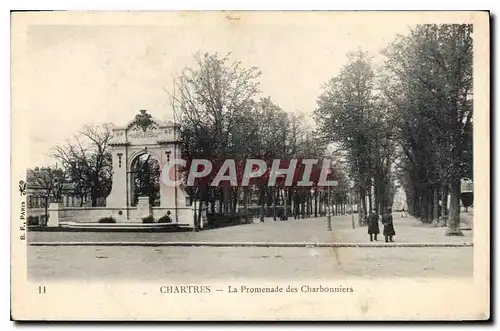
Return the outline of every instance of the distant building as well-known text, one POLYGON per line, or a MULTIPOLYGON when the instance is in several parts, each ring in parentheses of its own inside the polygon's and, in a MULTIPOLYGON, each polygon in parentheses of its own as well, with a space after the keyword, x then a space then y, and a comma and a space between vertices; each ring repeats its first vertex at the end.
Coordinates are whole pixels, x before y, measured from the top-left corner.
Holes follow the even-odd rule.
MULTIPOLYGON (((468 178, 462 178, 461 181, 461 194, 464 193, 473 193, 474 187, 474 185, 472 180, 468 178)), ((448 210, 450 208, 451 194, 449 193, 447 197, 447 206, 448 210)), ((463 207, 462 199, 460 199, 460 206, 463 207)))
POLYGON ((462 178, 461 181, 461 193, 469 192, 473 192, 474 188, 473 182, 471 179, 467 178, 462 178))
MULTIPOLYGON (((49 176, 44 176, 49 172, 49 168, 41 167, 36 167, 33 169, 28 169, 26 177, 26 187, 27 215, 32 216, 45 217, 46 207, 52 202, 61 202, 66 207, 79 207, 83 204, 87 203, 89 197, 84 197, 83 200, 79 197, 74 195, 74 184, 66 182, 60 183, 61 182, 49 183, 39 179, 43 178, 48 181, 49 176), (57 190, 52 190, 52 186, 56 186, 57 190)), ((64 180, 61 169, 61 174, 60 178, 64 180)))

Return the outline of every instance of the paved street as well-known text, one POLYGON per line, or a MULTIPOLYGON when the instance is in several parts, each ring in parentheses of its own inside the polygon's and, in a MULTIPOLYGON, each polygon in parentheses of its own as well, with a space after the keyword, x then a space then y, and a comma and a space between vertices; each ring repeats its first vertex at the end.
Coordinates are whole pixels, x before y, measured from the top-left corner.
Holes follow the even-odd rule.
POLYGON ((94 246, 78 247, 42 247, 31 247, 28 257, 29 277, 35 278, 88 280, 103 279, 129 279, 138 280, 145 279, 172 280, 190 282, 224 279, 261 278, 277 280, 298 278, 325 279, 338 279, 338 277, 445 277, 449 276, 458 277, 472 276, 473 248, 300 248, 253 247, 249 248, 164 247, 98 247, 94 246))
MULTIPOLYGON (((449 247, 445 248, 431 247, 345 248, 213 247, 148 247, 128 246, 122 247, 104 246, 29 246, 28 251, 28 270, 30 278, 67 279, 95 279, 100 278, 181 280, 194 282, 221 278, 238 279, 252 277, 271 279, 281 279, 301 277, 320 279, 343 277, 441 277, 452 276, 463 277, 472 276, 473 247, 449 247)), ((198 232, 145 233, 33 232, 29 234, 29 242, 66 241, 174 241, 246 242, 250 241, 289 242, 330 242, 347 243, 368 242, 366 227, 352 229, 350 216, 332 217, 332 232, 326 232, 326 218, 294 220, 277 222, 268 219, 264 223, 235 226, 198 232)), ((472 231, 464 231, 465 237, 444 237, 445 228, 426 226, 411 218, 402 219, 395 214, 396 242, 421 243, 472 242, 472 231)))
MULTIPOLYGON (((340 243, 361 243, 369 241, 366 227, 358 227, 356 218, 356 228, 352 230, 352 220, 350 215, 332 217, 332 232, 326 231, 327 219, 324 217, 274 222, 270 217, 263 223, 241 225, 201 231, 197 233, 193 232, 150 233, 138 232, 28 232, 28 242, 111 242, 122 241, 145 242, 317 242, 340 243)), ((445 228, 428 225, 423 225, 418 221, 412 218, 401 218, 399 214, 394 214, 394 220, 396 233, 395 240, 400 243, 423 243, 472 242, 472 231, 464 231, 464 237, 444 237, 445 228)), ((382 232, 383 226, 379 225, 382 232)))

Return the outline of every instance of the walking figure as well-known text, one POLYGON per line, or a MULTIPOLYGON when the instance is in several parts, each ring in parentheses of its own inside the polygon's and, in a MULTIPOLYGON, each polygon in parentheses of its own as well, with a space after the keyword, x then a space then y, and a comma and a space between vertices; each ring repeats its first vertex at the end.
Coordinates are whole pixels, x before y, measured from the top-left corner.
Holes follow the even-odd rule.
POLYGON ((383 233, 385 238, 385 242, 393 242, 393 236, 395 235, 395 231, 393 222, 393 218, 390 207, 382 217, 382 222, 384 226, 384 228, 383 233))
POLYGON ((402 218, 405 218, 406 214, 405 208, 403 206, 402 211, 402 218))
POLYGON ((378 241, 376 236, 380 233, 379 228, 378 219, 378 215, 375 210, 374 211, 373 209, 368 218, 368 233, 370 237, 370 241, 374 241, 372 240, 378 241))

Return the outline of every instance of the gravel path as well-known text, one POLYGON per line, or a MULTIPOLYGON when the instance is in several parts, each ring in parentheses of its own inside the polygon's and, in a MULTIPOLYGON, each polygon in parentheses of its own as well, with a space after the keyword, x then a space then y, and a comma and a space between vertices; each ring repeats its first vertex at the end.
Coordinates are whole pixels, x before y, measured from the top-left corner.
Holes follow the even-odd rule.
MULTIPOLYGON (((141 279, 176 280, 185 283, 220 279, 263 278, 270 280, 302 278, 323 279, 346 277, 378 278, 386 277, 471 277, 473 269, 473 247, 353 247, 339 248, 307 247, 192 247, 104 246, 28 246, 28 273, 30 278, 90 280, 95 279, 141 279)), ((366 226, 353 229, 350 215, 332 217, 332 231, 326 231, 326 218, 316 218, 273 222, 270 218, 263 223, 242 225, 195 232, 145 233, 129 232, 28 232, 28 242, 99 242, 104 243, 129 241, 140 242, 226 242, 249 243, 255 242, 288 243, 304 242, 321 243, 369 243, 366 226)), ((445 244, 473 243, 472 231, 464 231, 464 237, 444 237, 445 228, 424 225, 412 218, 401 218, 395 214, 396 243, 434 243, 445 244)))
POLYGON ((221 279, 262 278, 272 280, 302 278, 319 279, 326 279, 342 277, 362 277, 366 278, 391 277, 465 277, 472 276, 473 248, 287 248, 267 248, 255 247, 251 248, 159 247, 43 247, 30 246, 28 252, 28 274, 31 279, 60 279, 89 280, 102 278, 139 280, 143 279, 174 280, 186 283, 221 279))
MULTIPOLYGON (((326 231, 327 222, 326 217, 273 222, 270 218, 263 223, 239 225, 196 232, 170 232, 162 233, 154 232, 150 233, 146 232, 28 232, 28 242, 115 242, 119 241, 138 242, 267 242, 315 242, 338 243, 361 243, 369 241, 366 227, 357 227, 352 229, 351 216, 333 216, 332 221, 332 231, 326 231)), ((464 237, 444 237, 445 228, 424 225, 412 218, 400 218, 399 215, 394 215, 396 233, 395 240, 400 243, 436 243, 459 242, 472 242, 472 231, 464 231, 464 237)))

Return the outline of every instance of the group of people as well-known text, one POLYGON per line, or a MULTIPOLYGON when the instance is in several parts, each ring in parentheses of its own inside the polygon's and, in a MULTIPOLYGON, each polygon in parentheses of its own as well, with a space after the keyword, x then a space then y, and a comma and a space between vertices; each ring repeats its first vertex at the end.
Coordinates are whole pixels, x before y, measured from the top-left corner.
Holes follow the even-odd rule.
MULTIPOLYGON (((382 224, 384 225, 383 234, 385 238, 385 242, 394 242, 393 238, 396 234, 394 229, 393 218, 391 209, 388 209, 385 213, 381 215, 382 224)), ((374 208, 368 217, 368 233, 370 237, 370 241, 378 241, 376 236, 380 233, 379 226, 379 216, 374 208)))

